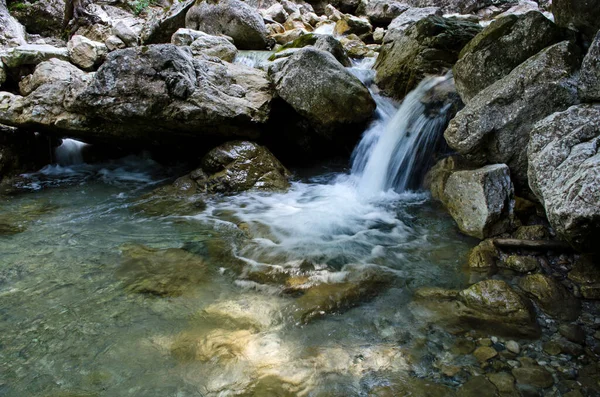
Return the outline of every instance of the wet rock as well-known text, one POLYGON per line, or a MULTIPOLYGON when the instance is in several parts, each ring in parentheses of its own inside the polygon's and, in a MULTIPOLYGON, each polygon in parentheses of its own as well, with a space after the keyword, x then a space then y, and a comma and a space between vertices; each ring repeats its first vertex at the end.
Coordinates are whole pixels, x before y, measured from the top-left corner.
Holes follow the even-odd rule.
POLYGON ((579 85, 578 87, 579 95, 584 102, 596 102, 600 101, 600 31, 599 31, 593 41, 583 61, 579 78, 579 85))
POLYGON ((326 35, 318 37, 314 45, 316 49, 328 52, 332 54, 343 66, 347 67, 351 66, 351 62, 344 48, 341 43, 330 35, 326 35))
POLYGON ((561 112, 555 113, 538 122, 531 132, 528 150, 529 168, 528 172, 530 188, 544 206, 550 223, 559 236, 565 239, 574 247, 583 251, 600 251, 598 243, 600 236, 600 209, 596 204, 600 199, 600 162, 597 157, 597 147, 600 142, 600 105, 578 105, 561 112))
POLYGON ((514 194, 508 167, 503 164, 495 164, 471 171, 460 171, 452 173, 446 183, 443 202, 463 233, 482 239, 508 231, 512 226, 514 202, 514 194))
POLYGON ((172 35, 179 29, 184 26, 187 12, 191 9, 195 2, 195 0, 185 0, 183 1, 175 2, 162 17, 148 21, 141 35, 142 40, 144 44, 153 44, 168 43, 171 39, 172 35))
POLYGON ((519 287, 535 300, 543 311, 552 316, 565 321, 571 321, 579 317, 581 310, 581 304, 566 288, 552 278, 541 274, 532 274, 521 278, 519 282, 519 287))
POLYGON ((6 0, 0 0, 0 49, 4 47, 12 47, 22 45, 26 43, 25 36, 25 30, 21 24, 8 12, 6 0))
POLYGON ((551 373, 542 367, 536 366, 527 367, 515 368, 512 370, 512 374, 515 378, 518 384, 527 385, 542 388, 546 388, 550 387, 554 384, 554 380, 551 373))
POLYGON ((205 55, 211 57, 216 57, 227 62, 233 62, 237 54, 237 49, 227 38, 220 36, 212 36, 199 31, 194 41, 190 45, 191 52, 195 56, 205 55))
POLYGON ((448 156, 439 161, 429 170, 424 179, 424 187, 430 190, 433 198, 439 201, 444 201, 444 192, 447 181, 451 174, 456 171, 470 169, 470 167, 462 157, 458 156, 448 156))
POLYGON ((481 346, 476 349, 473 353, 473 354, 477 360, 481 363, 483 363, 497 356, 498 352, 492 347, 485 346, 481 346))
POLYGON ((496 267, 497 260, 499 259, 500 254, 498 250, 491 239, 486 239, 479 244, 470 251, 468 257, 467 262, 469 269, 488 271, 496 267))
POLYGON ((458 391, 458 395, 462 397, 494 397, 498 395, 497 390, 493 383, 492 383, 483 376, 474 376, 465 383, 458 391))
POLYGON ((597 0, 554 0, 552 3, 552 12, 558 26, 564 27, 582 32, 590 38, 593 37, 600 28, 600 2, 597 0))
POLYGON ((63 33, 65 6, 65 0, 59 0, 31 1, 26 0, 11 4, 11 13, 26 29, 28 33, 37 34, 44 36, 53 36, 60 37, 63 33))
POLYGON ((503 262, 499 264, 499 268, 500 267, 506 268, 520 273, 526 273, 531 272, 536 270, 539 266, 538 260, 534 257, 530 256, 511 255, 503 262))
POLYGON ((505 394, 510 394, 515 392, 515 388, 514 384, 515 380, 513 376, 506 372, 498 372, 500 373, 495 373, 488 375, 488 380, 496 386, 501 395, 505 394))
POLYGON ((171 248, 162 250, 134 244, 122 246, 122 259, 121 266, 117 272, 117 276, 122 279, 128 292, 147 294, 163 297, 171 297, 180 296, 198 287, 211 277, 210 273, 202 259, 194 254, 177 248, 171 248))
POLYGON ((450 123, 444 135, 450 147, 456 150, 470 160, 479 164, 490 163, 506 163, 510 168, 512 180, 518 192, 528 192, 527 165, 527 146, 532 126, 538 121, 555 112, 565 109, 577 101, 575 82, 572 76, 578 66, 578 49, 568 42, 561 42, 542 51, 515 68, 511 73, 479 92, 450 123))
POLYGON ((451 388, 447 386, 423 379, 411 377, 403 378, 388 385, 375 387, 369 393, 369 397, 393 397, 400 396, 423 397, 452 397, 456 395, 455 391, 451 388))
POLYGON ((131 209, 135 212, 140 212, 148 216, 181 216, 194 215, 203 211, 206 207, 203 197, 200 196, 195 183, 192 179, 186 176, 178 179, 171 185, 159 188, 137 199, 131 209))
POLYGON ((510 15, 495 20, 467 44, 460 53, 460 58, 453 69, 458 92, 465 103, 469 103, 475 95, 488 86, 509 74, 518 65, 545 48, 562 40, 564 33, 554 23, 538 12, 533 11, 523 15, 510 15))
POLYGON ((506 349, 510 352, 518 355, 520 352, 520 347, 518 343, 515 341, 511 340, 507 342, 506 343, 506 349))
POLYGON ((579 284, 582 296, 587 299, 600 299, 600 267, 598 266, 598 262, 596 258, 591 256, 581 256, 575 263, 572 270, 568 274, 568 278, 578 284, 579 284))
POLYGON ((323 283, 312 287, 305 292, 301 297, 297 298, 291 309, 294 320, 300 323, 307 323, 324 316, 332 313, 345 311, 363 302, 373 298, 385 290, 389 286, 393 279, 390 274, 378 273, 378 269, 369 269, 360 274, 338 283, 323 283))
POLYGON ((428 300, 426 299, 445 300, 454 300, 458 298, 459 291, 435 287, 422 287, 415 291, 414 296, 415 299, 428 300))
POLYGON ((527 240, 546 240, 550 238, 549 232, 545 226, 541 225, 532 225, 530 226, 521 226, 514 232, 512 236, 516 239, 527 240))
POLYGON ((585 333, 583 329, 579 326, 575 324, 561 324, 558 328, 560 334, 570 341, 574 343, 582 345, 585 341, 585 333))
POLYGON ((543 344, 543 351, 548 354, 552 356, 555 356, 561 353, 561 349, 558 343, 554 341, 550 341, 543 344))
POLYGON ((9 49, 0 55, 0 57, 6 68, 11 69, 20 67, 24 65, 36 65, 53 58, 69 61, 69 53, 67 48, 58 48, 50 45, 42 44, 27 44, 9 49))
POLYGON ((249 50, 259 50, 267 48, 267 30, 262 17, 257 10, 243 2, 238 0, 219 0, 210 3, 206 2, 201 2, 194 5, 188 12, 186 16, 185 27, 190 29, 199 30, 211 35, 216 35, 223 34, 233 38, 235 44, 238 49, 249 50))
POLYGON ((104 60, 107 54, 108 50, 105 44, 92 41, 83 36, 75 35, 70 40, 67 45, 71 62, 85 70, 91 70, 100 65, 104 60))
POLYGON ((242 296, 234 300, 220 301, 212 304, 203 309, 196 317, 199 322, 205 323, 209 321, 216 324, 232 323, 236 328, 247 329, 253 329, 259 331, 264 331, 275 325, 281 321, 281 304, 274 296, 252 295, 242 296))
POLYGON ((407 10, 409 7, 408 5, 399 1, 391 0, 372 0, 368 2, 364 12, 374 26, 388 26, 392 21, 394 19, 407 10))
POLYGON ((264 9, 263 15, 272 20, 282 24, 286 21, 289 16, 289 14, 285 9, 280 3, 276 3, 271 6, 265 10, 264 9))
POLYGON ((366 87, 337 61, 332 54, 308 47, 297 52, 286 60, 284 66, 272 76, 277 94, 299 114, 307 119, 317 131, 329 137, 337 133, 347 133, 347 129, 353 125, 362 124, 370 118, 375 108, 375 103, 366 87))
POLYGON ((376 83, 385 93, 399 99, 403 98, 427 75, 443 74, 452 67, 458 58, 459 53, 462 49, 481 29, 477 24, 460 19, 429 16, 404 30, 390 27, 383 44, 375 66, 376 74, 376 83))
POLYGON ((367 46, 358 36, 352 34, 347 36, 340 39, 341 44, 350 57, 357 59, 361 59, 367 57, 373 57, 377 54, 367 46))
POLYGON ((288 178, 290 174, 281 163, 264 147, 251 142, 243 141, 234 141, 219 146, 210 151, 201 161, 202 172, 198 170, 191 173, 190 177, 196 182, 200 190, 212 193, 236 193, 248 190, 258 190, 277 191, 286 190, 289 186, 288 178))
POLYGON ((338 21, 337 21, 334 29, 334 33, 339 36, 354 34, 360 37, 365 37, 372 33, 372 27, 368 20, 351 15, 346 14, 338 21))

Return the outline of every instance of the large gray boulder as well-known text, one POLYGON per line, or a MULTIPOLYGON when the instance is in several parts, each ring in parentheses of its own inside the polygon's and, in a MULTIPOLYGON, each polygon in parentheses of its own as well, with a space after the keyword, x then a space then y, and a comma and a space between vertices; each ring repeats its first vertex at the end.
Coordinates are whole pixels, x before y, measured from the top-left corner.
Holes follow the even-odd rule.
POLYGON ((453 69, 458 92, 466 104, 480 91, 496 81, 509 74, 511 70, 529 58, 545 48, 562 40, 564 35, 561 29, 536 10, 523 15, 511 15, 495 20, 464 47, 460 54, 460 58, 453 69))
POLYGON ((376 74, 376 83, 385 93, 399 99, 404 97, 427 75, 443 74, 452 67, 458 58, 459 53, 462 49, 482 28, 475 23, 456 18, 445 18, 437 16, 428 16, 405 30, 394 39, 388 42, 390 37, 386 36, 375 66, 376 74))
POLYGON ((7 7, 6 0, 0 0, 0 49, 4 47, 11 47, 26 44, 25 35, 25 28, 13 18, 8 11, 7 7))
POLYGON ((190 46, 191 51, 194 56, 204 55, 216 57, 228 62, 233 62, 237 54, 237 49, 229 39, 223 36, 215 36, 207 34, 203 32, 189 29, 181 28, 172 36, 172 43, 179 46, 190 46))
POLYGON ((557 111, 563 110, 578 102, 576 84, 573 75, 579 67, 579 50, 571 43, 565 41, 549 47, 517 67, 508 75, 482 90, 457 115, 450 123, 444 134, 449 146, 477 164, 496 163, 504 163, 510 167, 512 180, 518 192, 528 193, 527 170, 527 145, 529 141, 529 133, 534 123, 557 111))
POLYGON ((239 0, 213 0, 209 1, 200 1, 189 10, 186 16, 185 27, 190 29, 199 30, 212 35, 224 34, 232 38, 237 48, 245 50, 259 50, 267 48, 267 30, 262 17, 256 9, 239 0))
POLYGON ((266 74, 259 70, 223 62, 215 58, 194 58, 189 49, 170 45, 153 45, 115 51, 109 54, 106 61, 95 74, 84 75, 69 82, 53 81, 41 85, 27 96, 21 97, 6 93, 0 94, 0 122, 16 126, 26 126, 79 138, 85 141, 121 142, 145 146, 175 144, 200 137, 223 139, 239 137, 258 136, 260 125, 266 122, 269 116, 272 93, 266 74))
POLYGON ((83 36, 75 35, 70 40, 67 45, 71 62, 85 70, 91 70, 100 65, 104 60, 107 54, 108 50, 105 44, 90 40, 83 36))
POLYGON ((548 220, 558 234, 579 250, 600 252, 598 241, 600 241, 600 189, 600 155, 598 151, 600 144, 600 105, 578 105, 561 112, 555 113, 537 123, 531 132, 531 137, 528 148, 529 168, 529 182, 532 190, 545 207, 548 220))
POLYGON ((585 57, 582 64, 579 80, 579 94, 582 101, 587 102, 600 102, 600 30, 596 36, 585 57))
POLYGON ((365 14, 373 25, 378 26, 388 26, 393 20, 404 12, 410 7, 406 4, 395 0, 372 0, 365 6, 365 14))
POLYGON ((0 57, 2 61, 8 69, 18 68, 25 65, 30 66, 34 66, 48 60, 54 58, 69 61, 69 52, 67 48, 55 47, 51 45, 41 44, 25 44, 7 50, 0 54, 0 57))
POLYGON ((466 234, 481 239, 491 237, 508 231, 513 227, 514 193, 509 170, 505 164, 495 164, 478 169, 453 172, 446 180, 442 200, 461 231, 466 234))
POLYGON ((585 35, 589 38, 592 38, 600 28, 600 0, 554 0, 552 3, 552 12, 558 26, 564 27, 582 32, 585 35))
POLYGON ((332 133, 339 133, 349 126, 363 123, 371 117, 375 109, 375 103, 368 90, 361 81, 344 68, 330 53, 310 47, 307 47, 295 53, 285 61, 285 65, 273 74, 273 80, 277 94, 299 114, 308 120, 316 130, 328 135, 332 133))

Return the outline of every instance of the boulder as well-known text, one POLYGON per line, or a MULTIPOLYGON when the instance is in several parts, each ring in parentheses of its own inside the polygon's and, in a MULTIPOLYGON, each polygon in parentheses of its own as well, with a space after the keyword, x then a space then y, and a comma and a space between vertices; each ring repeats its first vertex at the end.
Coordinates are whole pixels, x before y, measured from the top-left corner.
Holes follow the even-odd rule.
POLYGON ((375 109, 375 103, 368 90, 361 81, 344 68, 330 53, 308 47, 297 52, 286 60, 284 65, 272 76, 277 94, 299 114, 308 120, 316 130, 327 135, 334 133, 343 133, 348 126, 364 123, 371 117, 375 109))
POLYGON ((539 12, 533 11, 519 16, 511 15, 495 20, 464 47, 460 54, 460 58, 453 68, 457 89, 463 101, 467 103, 479 92, 491 84, 509 74, 511 70, 543 49, 562 40, 564 36, 562 30, 539 12))
POLYGON ((431 7, 421 8, 411 7, 401 13, 398 17, 394 18, 388 27, 388 31, 384 38, 384 43, 388 43, 399 39, 404 36, 404 31, 419 21, 432 15, 439 16, 443 15, 442 11, 436 7, 431 7))
POLYGON ((535 319, 535 314, 533 308, 528 300, 521 296, 504 281, 491 279, 479 282, 462 291, 436 291, 434 295, 430 293, 424 294, 419 292, 415 294, 416 303, 420 308, 413 314, 417 315, 434 316, 429 319, 436 324, 442 324, 449 327, 453 333, 475 330, 491 332, 495 335, 527 337, 537 337, 540 331, 535 319), (428 309, 430 313, 422 312, 422 308, 428 309))
POLYGON ((255 143, 246 141, 236 141, 226 143, 211 150, 201 161, 201 169, 192 172, 190 176, 196 183, 199 190, 211 193, 238 193, 243 191, 252 190, 278 191, 285 190, 289 187, 288 179, 290 175, 283 165, 274 157, 268 149, 255 143))
POLYGON ((41 45, 35 44, 27 44, 9 49, 0 55, 2 61, 8 69, 17 68, 26 65, 36 65, 45 61, 55 58, 67 61, 69 60, 69 52, 67 48, 60 48, 45 44, 41 45))
POLYGON ((512 374, 516 380, 517 384, 530 386, 542 388, 546 388, 550 387, 554 384, 554 380, 552 374, 547 370, 543 367, 535 365, 533 366, 515 368, 512 370, 512 374))
POLYGON ((26 44, 25 35, 25 30, 21 24, 10 15, 7 8, 6 0, 0 0, 0 48, 17 46, 26 44))
POLYGON ((279 3, 275 3, 270 7, 266 9, 263 13, 264 16, 272 20, 281 24, 285 23, 288 17, 289 17, 289 13, 285 9, 283 5, 279 3))
POLYGON ((141 147, 168 145, 186 145, 189 140, 201 137, 221 140, 259 135, 258 126, 268 120, 272 95, 271 87, 265 72, 244 66, 226 63, 214 58, 194 58, 188 48, 166 44, 112 51, 97 73, 78 78, 68 84, 62 81, 43 84, 27 97, 21 97, 6 93, 0 94, 0 122, 16 126, 27 125, 41 131, 55 132, 88 142, 129 143, 141 147))
POLYGON ((92 41, 83 36, 75 35, 70 40, 67 45, 71 62, 85 70, 91 70, 100 65, 104 60, 107 54, 108 50, 105 44, 92 41))
POLYGON ((598 245, 600 234, 600 209, 598 205, 600 201, 600 156, 597 149, 600 144, 600 105, 577 105, 551 115, 537 123, 531 132, 528 150, 529 168, 528 172, 530 188, 544 206, 549 222, 558 234, 578 250, 600 252, 598 245))
POLYGON ((361 1, 359 0, 332 0, 334 1, 330 1, 337 9, 344 13, 353 14, 355 13, 361 1))
POLYGON ((194 41, 190 44, 190 48, 193 55, 196 56, 202 55, 216 57, 227 62, 233 62, 237 54, 237 48, 226 38, 222 36, 213 36, 202 32, 197 32, 199 33, 194 41))
POLYGON ((61 82, 67 83, 71 81, 83 80, 85 73, 71 63, 57 59, 51 59, 38 65, 33 73, 27 76, 19 82, 20 95, 27 96, 43 85, 61 82))
POLYGON ((451 174, 457 171, 462 170, 470 169, 469 165, 461 156, 448 156, 437 162, 427 173, 424 179, 424 187, 430 191, 433 198, 439 201, 444 201, 444 192, 447 181, 451 174))
POLYGON ((114 25, 112 29, 112 35, 117 37, 123 41, 127 47, 134 47, 138 45, 140 41, 140 38, 137 32, 128 24, 123 21, 120 21, 114 25))
POLYGON ((510 255, 512 256, 508 256, 504 262, 500 262, 499 267, 501 267, 509 269, 519 273, 526 273, 531 272, 536 270, 539 266, 538 260, 534 257, 528 256, 510 255))
POLYGON ((186 15, 195 3, 195 0, 186 0, 182 1, 174 2, 173 6, 160 18, 152 19, 147 23, 141 35, 142 41, 145 44, 151 44, 168 43, 171 39, 172 35, 180 28, 185 26, 186 15))
POLYGON ((462 19, 433 16, 428 16, 405 30, 400 34, 394 32, 391 27, 385 38, 375 66, 376 74, 376 83, 385 93, 399 99, 403 98, 427 75, 443 74, 452 67, 456 61, 461 50, 481 29, 479 25, 462 19), (391 41, 388 40, 393 36, 397 37, 391 41))
POLYGON ((550 277, 542 274, 532 274, 524 277, 519 280, 519 286, 530 297, 535 301, 544 312, 551 316, 563 321, 572 321, 578 318, 581 313, 581 306, 580 301, 576 298, 562 285, 550 277))
POLYGON ((28 33, 37 34, 44 36, 54 36, 58 37, 62 36, 64 28, 65 0, 48 0, 40 1, 30 0, 32 1, 24 0, 23 1, 13 2, 10 7, 11 14, 25 27, 28 33))
POLYGON ((127 46, 121 39, 116 36, 112 35, 111 35, 106 38, 105 43, 106 46, 109 51, 114 51, 114 50, 127 48, 127 46))
POLYGON ((239 0, 214 0, 216 1, 206 2, 202 1, 193 6, 187 13, 185 23, 185 27, 190 29, 199 30, 212 35, 224 34, 232 38, 237 48, 245 50, 259 50, 267 48, 267 30, 262 17, 256 9, 239 0))
POLYGON ((444 134, 448 145, 471 161, 478 164, 495 163, 505 163, 510 167, 512 180, 518 192, 528 194, 527 167, 527 145, 532 126, 541 119, 557 111, 563 110, 577 102, 576 80, 572 77, 579 65, 578 49, 572 44, 566 41, 554 45, 540 52, 517 67, 509 74, 481 91, 456 116, 450 123, 444 134))
POLYGON ((350 57, 357 59, 361 59, 367 57, 375 57, 377 54, 366 45, 358 36, 353 34, 343 37, 339 40, 345 51, 350 57))
POLYGON ((497 164, 470 171, 458 171, 451 174, 447 180, 444 191, 443 202, 463 233, 482 239, 503 233, 511 229, 513 220, 514 194, 508 167, 503 164, 497 164))
POLYGON ((600 0, 554 0, 552 3, 552 12, 558 26, 564 27, 582 32, 585 35, 589 38, 592 38, 600 28, 600 0))
POLYGON ((341 43, 330 35, 320 35, 317 39, 314 45, 315 48, 319 50, 328 52, 332 54, 343 66, 348 67, 352 64, 344 48, 341 43))
POLYGON ((585 102, 600 102, 600 30, 591 45, 583 61, 579 78, 579 84, 578 89, 581 100, 585 102))
POLYGON ((387 26, 391 23, 393 19, 397 17, 409 8, 407 4, 394 0, 371 0, 367 5, 365 11, 366 15, 374 26, 387 26))

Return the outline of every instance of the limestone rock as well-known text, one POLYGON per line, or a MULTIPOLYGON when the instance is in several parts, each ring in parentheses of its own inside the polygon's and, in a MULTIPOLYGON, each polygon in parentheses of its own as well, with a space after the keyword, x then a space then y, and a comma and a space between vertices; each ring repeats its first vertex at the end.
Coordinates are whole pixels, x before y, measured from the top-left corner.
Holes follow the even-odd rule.
POLYGON ((325 134, 340 133, 350 125, 363 123, 370 118, 375 108, 375 103, 366 87, 353 75, 342 66, 330 53, 308 47, 297 52, 286 60, 285 65, 273 75, 273 79, 277 93, 281 98, 294 108, 296 112, 311 122, 315 129, 325 134))
POLYGON ((159 18, 148 21, 141 35, 142 40, 144 44, 151 44, 168 43, 171 39, 172 35, 180 28, 184 27, 187 12, 191 9, 195 2, 195 0, 186 0, 176 2, 170 7, 166 14, 159 18))
POLYGON ((552 3, 552 11, 557 25, 582 32, 590 38, 592 38, 600 28, 600 1, 596 0, 554 0, 552 3))
POLYGON ((512 227, 514 203, 513 187, 510 178, 510 174, 507 166, 502 164, 495 164, 471 171, 459 171, 452 174, 447 180, 444 192, 444 203, 462 231, 466 234, 482 239, 503 233, 512 227))
POLYGON ((533 11, 519 16, 511 15, 495 20, 467 44, 460 53, 460 57, 453 70, 458 92, 465 103, 469 102, 475 95, 488 86, 507 75, 517 66, 546 47, 561 41, 564 35, 561 29, 539 12, 533 11))
POLYGON ((597 149, 600 144, 600 105, 578 105, 561 112, 555 113, 537 123, 532 131, 528 149, 529 166, 528 175, 531 189, 545 207, 549 222, 559 235, 579 250, 588 251, 600 251, 598 244, 600 236, 600 209, 597 204, 600 200, 600 156, 597 149))
POLYGON ((238 49, 249 50, 259 50, 267 48, 267 30, 262 17, 257 10, 243 2, 238 0, 220 0, 209 3, 207 2, 200 2, 194 5, 187 13, 185 24, 186 28, 203 31, 208 34, 215 35, 223 34, 233 38, 235 44, 238 49))
POLYGON ((371 0, 367 5, 365 11, 366 15, 374 26, 388 26, 393 20, 404 12, 410 7, 406 4, 395 0, 371 0))
POLYGON ((70 63, 55 58, 48 61, 43 62, 37 66, 33 74, 26 76, 19 84, 20 92, 23 96, 27 96, 41 86, 47 84, 51 84, 55 82, 63 82, 67 83, 81 79, 85 76, 85 73, 70 63))
POLYGON ((340 20, 336 22, 334 33, 339 36, 346 35, 355 34, 360 37, 372 33, 372 27, 368 20, 350 15, 346 13, 340 20))
POLYGON ((600 32, 599 30, 583 61, 579 78, 579 86, 578 88, 581 99, 586 102, 600 102, 600 32))
POLYGON ((222 36, 212 36, 201 32, 197 32, 200 33, 190 45, 191 52, 194 56, 203 55, 216 57, 228 62, 233 62, 237 54, 237 48, 226 38, 222 36))
POLYGON ((71 38, 67 45, 70 58, 73 63, 85 70, 91 70, 103 62, 107 54, 108 50, 105 44, 92 41, 83 36, 76 35, 71 38))
POLYGON ((550 277, 540 274, 533 274, 521 278, 518 285, 530 296, 536 301, 543 311, 552 316, 565 321, 572 321, 579 317, 581 310, 580 302, 562 285, 550 277))
POLYGON ((36 65, 42 62, 55 58, 67 61, 69 60, 69 52, 67 48, 60 48, 44 44, 27 44, 12 48, 0 54, 0 57, 6 68, 10 69, 19 67, 25 65, 36 65))
POLYGON ((557 111, 563 110, 577 102, 576 84, 572 76, 578 66, 578 49, 568 42, 561 42, 542 51, 515 68, 511 73, 484 89, 467 104, 450 123, 444 134, 449 146, 472 161, 480 164, 491 163, 506 163, 510 168, 512 180, 518 192, 528 192, 527 167, 527 146, 531 129, 536 122, 557 111))
POLYGON ((282 24, 286 21, 289 16, 289 14, 285 9, 280 3, 275 3, 264 11, 264 15, 270 19, 274 21, 282 24))
POLYGON ((25 30, 21 24, 9 14, 7 7, 6 0, 0 0, 0 50, 4 47, 12 47, 26 44, 25 35, 25 30))
POLYGON ((140 38, 137 32, 133 30, 131 26, 127 24, 123 21, 120 21, 114 25, 112 29, 112 34, 120 39, 129 47, 134 47, 138 45, 140 41, 140 38))
POLYGON ((384 40, 379 56, 375 65, 377 85, 387 94, 396 98, 402 98, 409 92, 427 75, 443 74, 452 67, 458 58, 459 52, 481 29, 478 24, 455 18, 446 18, 435 16, 429 16, 404 30, 390 28, 384 40))

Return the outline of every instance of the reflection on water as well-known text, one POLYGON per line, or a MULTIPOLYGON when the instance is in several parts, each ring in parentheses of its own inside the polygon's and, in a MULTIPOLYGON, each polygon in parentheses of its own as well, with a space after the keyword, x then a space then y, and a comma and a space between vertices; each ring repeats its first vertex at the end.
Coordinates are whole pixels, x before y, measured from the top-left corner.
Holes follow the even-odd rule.
POLYGON ((255 193, 208 199, 206 210, 190 217, 150 217, 131 210, 134 200, 168 178, 168 172, 149 159, 129 158, 101 165, 49 166, 19 182, 29 193, 1 198, 0 223, 19 228, 13 233, 0 234, 0 396, 285 396, 290 395, 339 396, 368 395, 375 389, 394 383, 408 384, 423 376, 451 386, 453 381, 443 380, 434 368, 452 336, 419 323, 408 305, 413 288, 424 285, 455 287, 462 285, 456 270, 468 247, 447 218, 422 194, 384 194, 364 200, 356 192, 348 175, 329 175, 295 182, 289 193, 255 193))

